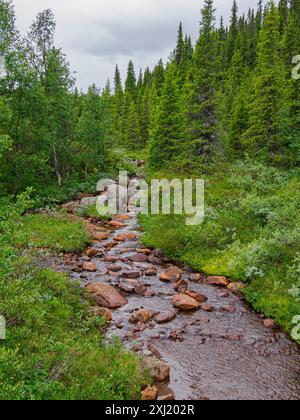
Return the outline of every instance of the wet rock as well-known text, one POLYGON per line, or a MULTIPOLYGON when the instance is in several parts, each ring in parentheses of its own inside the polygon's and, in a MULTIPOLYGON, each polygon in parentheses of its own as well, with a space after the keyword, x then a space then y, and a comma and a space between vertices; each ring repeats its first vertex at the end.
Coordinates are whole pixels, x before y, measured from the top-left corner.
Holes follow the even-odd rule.
POLYGON ((186 292, 188 288, 188 283, 184 280, 182 279, 180 280, 174 284, 173 288, 175 288, 173 289, 179 293, 184 293, 182 294, 186 293, 186 292))
POLYGON ((187 311, 199 309, 200 305, 198 301, 195 299, 185 294, 177 294, 179 295, 175 295, 172 299, 172 303, 175 308, 180 310, 187 311))
POLYGON ((164 395, 159 398, 162 401, 174 401, 175 399, 175 398, 174 394, 170 393, 171 394, 164 395))
POLYGON ((211 277, 207 277, 207 283, 214 286, 225 287, 227 287, 229 283, 226 278, 227 277, 219 276, 209 276, 211 277))
POLYGON ((147 297, 145 295, 147 291, 147 286, 144 284, 140 282, 137 282, 139 283, 135 286, 134 290, 135 294, 140 295, 138 296, 143 296, 147 297))
POLYGON ((156 386, 152 386, 148 385, 146 389, 142 391, 141 396, 143 401, 153 401, 157 399, 158 395, 158 389, 156 386))
POLYGON ((109 266, 109 271, 116 273, 122 271, 122 267, 115 265, 109 266))
POLYGON ((148 259, 147 255, 143 254, 137 254, 135 255, 128 258, 128 259, 133 262, 138 263, 144 263, 148 261, 148 259))
POLYGON ((200 320, 200 322, 205 323, 210 323, 210 319, 206 317, 201 317, 200 320))
POLYGON ((127 293, 134 293, 135 288, 138 283, 140 283, 136 280, 132 279, 125 279, 127 280, 123 280, 120 282, 118 288, 127 293))
POLYGON ((204 295, 200 293, 191 291, 187 291, 186 294, 191 297, 193 298, 200 303, 203 303, 207 301, 208 300, 207 296, 204 295))
POLYGON ((111 263, 113 264, 117 262, 118 260, 119 259, 113 256, 106 256, 104 259, 105 262, 111 263))
POLYGON ((124 327, 124 323, 121 321, 119 321, 115 323, 116 328, 119 329, 123 329, 124 327))
POLYGON ((127 293, 136 293, 136 294, 141 296, 145 294, 147 290, 147 288, 144 284, 137 280, 133 279, 125 279, 120 282, 118 287, 127 293))
POLYGON ((137 310, 132 313, 129 319, 129 322, 133 324, 136 324, 140 322, 144 323, 148 322, 153 318, 154 314, 152 311, 149 311, 145 309, 139 309, 141 310, 137 310))
POLYGON ((201 274, 197 273, 194 273, 190 275, 189 278, 192 282, 200 282, 201 280, 201 274))
POLYGON ((66 210, 68 214, 72 214, 75 213, 76 208, 77 208, 79 203, 74 201, 73 202, 69 202, 65 204, 64 203, 61 207, 66 210))
POLYGON ((129 215, 123 214, 125 215, 118 215, 114 217, 115 220, 119 220, 123 221, 130 220, 131 217, 129 215))
POLYGON ((95 284, 90 284, 86 286, 86 291, 91 294, 99 306, 104 308, 115 309, 124 306, 128 303, 128 300, 121 295, 115 288, 107 284, 103 283, 93 283, 95 284))
POLYGON ((137 252, 142 254, 149 255, 147 256, 151 255, 152 251, 150 249, 146 248, 141 248, 143 249, 137 249, 137 252))
POLYGON ((275 327, 276 325, 274 320, 270 319, 265 319, 263 322, 264 327, 266 328, 270 328, 270 329, 275 327))
POLYGON ((124 242, 137 239, 137 234, 131 233, 123 233, 125 234, 121 234, 115 237, 115 240, 119 242, 124 242))
POLYGON ((71 268, 71 272, 72 271, 76 273, 81 273, 83 272, 83 268, 77 265, 75 265, 71 268))
POLYGON ((231 313, 235 313, 236 312, 236 308, 232 305, 227 305, 223 307, 222 308, 221 310, 225 312, 231 313))
POLYGON ((90 258, 92 258, 94 256, 98 254, 98 250, 94 248, 88 248, 85 252, 86 256, 90 258))
POLYGON ((240 293, 245 289, 246 285, 240 282, 233 282, 228 285, 227 288, 229 290, 235 294, 239 294, 240 293))
POLYGON ((121 222, 115 221, 111 221, 106 224, 113 228, 118 229, 125 227, 125 224, 121 222))
POLYGON ((222 293, 220 294, 220 298, 227 298, 231 295, 227 292, 222 293))
POLYGON ((212 312, 214 311, 214 307, 211 305, 206 303, 202 303, 204 304, 201 304, 201 310, 205 311, 206 312, 212 312))
POLYGON ((85 255, 80 259, 85 262, 90 262, 91 260, 91 258, 85 255))
POLYGON ((150 357, 152 358, 146 358, 145 360, 145 364, 148 369, 149 369, 154 380, 158 382, 164 382, 168 380, 169 380, 170 374, 170 367, 169 365, 154 357, 150 357))
POLYGON ((239 335, 233 335, 235 334, 231 335, 228 337, 229 341, 237 342, 241 341, 241 338, 243 338, 239 335))
POLYGON ((92 263, 85 262, 82 267, 83 270, 85 271, 92 272, 96 272, 97 270, 96 264, 92 263))
POLYGON ((148 277, 155 277, 157 274, 157 270, 155 269, 148 269, 147 271, 146 269, 145 275, 148 277))
POLYGON ((156 265, 162 265, 163 263, 161 259, 153 256, 149 256, 148 258, 148 262, 151 264, 156 265))
POLYGON ((144 297, 149 298, 156 296, 157 294, 153 289, 149 288, 145 291, 144 296, 144 297))
POLYGON ((169 339, 173 341, 178 341, 183 342, 184 340, 185 339, 176 332, 177 331, 172 331, 169 336, 169 339))
POLYGON ((92 235, 93 240, 98 241, 108 240, 109 239, 109 235, 108 233, 100 232, 93 232, 92 235))
POLYGON ((104 318, 109 322, 111 322, 113 319, 113 315, 112 313, 109 309, 105 308, 92 308, 92 313, 96 316, 98 316, 104 318))
POLYGON ((156 323, 161 324, 168 323, 174 320, 176 316, 176 312, 174 311, 166 311, 164 312, 160 312, 160 313, 156 315, 154 319, 156 323))
POLYGON ((182 273, 182 270, 175 266, 171 266, 165 271, 161 274, 160 279, 161 281, 166 282, 176 282, 179 280, 182 273))
POLYGON ((135 327, 131 329, 132 334, 137 334, 135 333, 141 332, 141 333, 145 331, 148 327, 144 322, 138 322, 135 327))
POLYGON ((136 279, 141 277, 141 273, 139 272, 132 271, 129 271, 122 273, 122 277, 125 278, 132 279, 136 279))

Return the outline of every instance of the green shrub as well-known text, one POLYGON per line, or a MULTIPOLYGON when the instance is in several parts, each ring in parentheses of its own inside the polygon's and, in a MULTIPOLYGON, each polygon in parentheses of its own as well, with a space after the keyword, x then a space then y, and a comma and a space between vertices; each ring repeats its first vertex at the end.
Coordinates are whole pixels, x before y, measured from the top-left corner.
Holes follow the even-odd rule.
MULTIPOLYGON (((294 297, 299 285, 300 219, 300 183, 299 172, 282 172, 277 169, 248 161, 249 162, 239 162, 230 169, 226 167, 213 169, 210 175, 192 174, 198 178, 204 177, 206 182, 205 196, 206 200, 205 221, 201 226, 186 227, 185 217, 170 215, 141 216, 141 222, 145 232, 143 239, 145 245, 161 248, 170 256, 181 260, 195 269, 203 271, 207 274, 222 275, 247 282, 246 296, 256 309, 274 318, 287 330, 291 330, 293 317, 300 314, 300 300, 294 297)), ((154 174, 154 177, 172 177, 172 174, 154 174)))

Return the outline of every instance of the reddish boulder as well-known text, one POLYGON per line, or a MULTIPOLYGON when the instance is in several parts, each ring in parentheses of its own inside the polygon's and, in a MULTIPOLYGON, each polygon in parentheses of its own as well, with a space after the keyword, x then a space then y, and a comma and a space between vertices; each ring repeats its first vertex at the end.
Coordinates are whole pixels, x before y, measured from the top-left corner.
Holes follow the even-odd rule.
POLYGON ((113 228, 117 229, 125 227, 125 224, 117 221, 111 221, 106 224, 113 228))
POLYGON ((146 358, 145 361, 146 367, 149 369, 154 380, 160 382, 164 382, 168 380, 170 376, 170 366, 156 358, 152 357, 150 358, 146 358))
POLYGON ((264 327, 269 328, 274 328, 275 326, 276 325, 274 320, 270 319, 265 319, 263 322, 264 327))
POLYGON ((92 235, 93 240, 97 241, 101 241, 109 239, 109 235, 108 233, 98 232, 93 232, 92 235))
POLYGON ((98 250, 94 248, 88 248, 85 252, 86 256, 90 258, 92 258, 94 256, 98 254, 98 250))
POLYGON ((141 323, 145 323, 150 321, 153 318, 154 314, 153 312, 143 309, 139 309, 141 310, 134 311, 131 315, 129 319, 129 322, 133 324, 141 323))
POLYGON ((85 271, 92 272, 96 272, 97 270, 97 268, 95 264, 93 263, 85 262, 82 267, 83 270, 85 271))
POLYGON ((200 303, 203 303, 207 301, 208 300, 207 296, 203 295, 203 294, 191 291, 187 291, 186 294, 191 297, 193 298, 200 303))
POLYGON ((123 242, 137 239, 137 235, 133 233, 123 233, 125 234, 121 234, 116 237, 115 236, 115 240, 119 242, 123 242))
POLYGON ((156 386, 152 386, 148 385, 146 389, 141 392, 141 396, 143 401, 153 401, 157 399, 158 395, 158 389, 156 386))
POLYGON ((160 277, 160 280, 164 282, 176 282, 179 280, 182 273, 182 270, 175 266, 170 266, 167 270, 162 273, 160 277))
POLYGON ((141 277, 141 273, 139 272, 131 271, 126 272, 122 273, 122 277, 125 278, 132 279, 136 279, 141 277))
POLYGON ((239 294, 240 293, 245 289, 246 285, 240 282, 234 282, 232 283, 231 283, 227 286, 228 290, 229 290, 235 294, 239 294))
POLYGON ((93 283, 95 284, 90 284, 86 286, 87 293, 90 293, 100 307, 108 308, 113 309, 119 308, 126 305, 128 303, 127 299, 122 296, 116 289, 109 285, 104 283, 93 283))
POLYGON ((197 273, 194 273, 190 275, 189 278, 192 282, 200 282, 201 278, 201 274, 197 273))
POLYGON ((232 305, 227 305, 225 306, 221 309, 225 312, 231 313, 235 313, 236 312, 236 308, 232 305))
POLYGON ((167 311, 163 312, 160 312, 160 313, 156 315, 154 319, 156 323, 161 324, 168 323, 175 319, 176 316, 176 312, 174 311, 167 311))
POLYGON ((137 254, 135 255, 128 258, 128 259, 133 262, 138 263, 144 263, 148 261, 148 259, 147 255, 143 254, 137 254))
POLYGON ((172 303, 175 308, 180 310, 187 311, 199 309, 200 305, 198 301, 195 299, 185 294, 177 294, 179 295, 175 295, 172 299, 172 303))
POLYGON ((227 287, 229 283, 226 278, 227 277, 221 276, 209 276, 207 279, 207 283, 214 286, 225 287, 227 287))
POLYGON ((205 311, 206 312, 212 312, 214 311, 214 307, 211 305, 206 303, 202 303, 204 304, 201 304, 201 310, 205 311))

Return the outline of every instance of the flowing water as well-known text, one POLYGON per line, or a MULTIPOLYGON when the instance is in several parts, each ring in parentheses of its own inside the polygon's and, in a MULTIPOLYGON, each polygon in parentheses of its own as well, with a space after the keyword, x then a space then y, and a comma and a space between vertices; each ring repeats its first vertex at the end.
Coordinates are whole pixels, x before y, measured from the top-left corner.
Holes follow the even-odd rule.
MULTIPOLYGON (((162 262, 160 252, 154 252, 150 257, 150 262, 137 263, 130 260, 142 246, 139 238, 141 233, 136 216, 131 215, 129 220, 124 221, 125 226, 118 229, 107 228, 110 235, 108 240, 96 242, 92 245, 101 252, 101 257, 92 258, 92 262, 96 264, 98 270, 94 273, 71 273, 73 278, 80 278, 83 287, 88 283, 103 282, 118 287, 124 272, 140 272, 139 281, 146 285, 153 296, 147 297, 135 294, 126 294, 129 303, 120 309, 113 311, 113 320, 107 331, 108 337, 115 335, 119 336, 127 347, 146 355, 157 354, 171 366, 170 383, 159 386, 161 395, 173 392, 176 399, 245 400, 300 400, 300 355, 299 348, 281 329, 269 329, 264 326, 262 318, 249 307, 242 297, 221 288, 207 285, 204 278, 197 283, 188 281, 192 271, 184 267, 180 267, 183 271, 183 278, 189 282, 189 290, 199 292, 207 296, 209 304, 214 307, 214 311, 209 313, 201 310, 188 313, 178 311, 175 319, 167 324, 159 325, 153 321, 139 328, 135 327, 128 321, 133 310, 142 308, 156 312, 172 309, 171 298, 175 293, 172 284, 160 282, 160 275, 171 263, 164 257, 162 262), (127 232, 136 233, 138 239, 121 242, 113 241, 116 236, 127 232), (112 263, 106 262, 104 257, 113 257, 114 266, 119 266, 119 272, 115 273, 110 271, 112 263), (145 271, 154 266, 157 270, 157 275, 149 277, 144 275, 145 271), (223 310, 228 305, 235 309, 230 313, 223 310)), ((58 269, 70 272, 70 267, 63 262, 58 269)), ((84 257, 70 256, 80 262, 84 257)))

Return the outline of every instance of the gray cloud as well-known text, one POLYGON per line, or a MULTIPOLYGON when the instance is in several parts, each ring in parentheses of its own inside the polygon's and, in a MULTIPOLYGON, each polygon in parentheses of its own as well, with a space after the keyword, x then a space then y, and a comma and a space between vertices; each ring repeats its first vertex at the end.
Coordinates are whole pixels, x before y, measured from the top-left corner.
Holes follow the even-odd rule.
MULTIPOLYGON (((35 15, 40 11, 46 8, 51 8, 56 16, 57 24, 56 42, 66 53, 73 69, 77 71, 78 85, 84 89, 93 82, 103 87, 107 77, 112 77, 115 64, 119 63, 122 73, 125 74, 128 61, 132 58, 138 67, 153 66, 160 57, 166 59, 176 43, 176 34, 179 22, 182 21, 186 32, 195 40, 198 33, 200 12, 203 2, 198 0, 63 0, 15 0, 18 24, 22 32, 26 32, 35 15)), ((214 0, 218 11, 218 19, 222 15, 228 20, 232 3, 232 0, 214 0)), ((238 0, 240 10, 244 12, 250 7, 255 7, 257 0, 238 0)))

